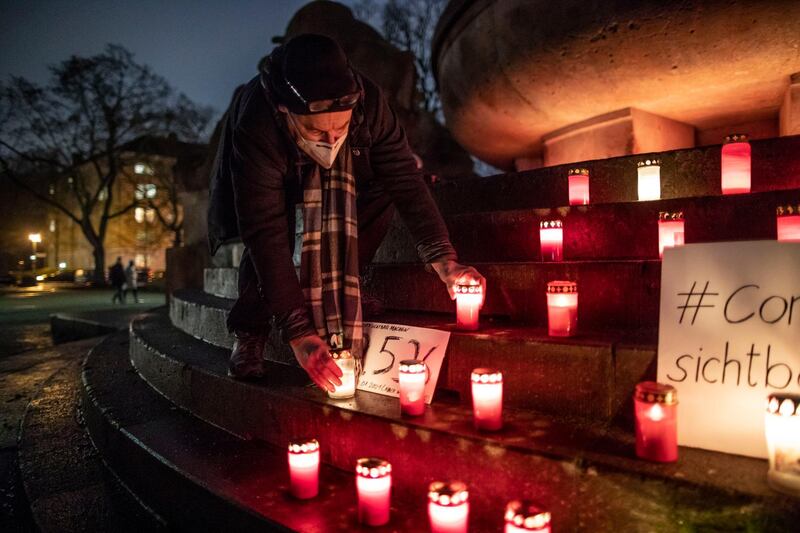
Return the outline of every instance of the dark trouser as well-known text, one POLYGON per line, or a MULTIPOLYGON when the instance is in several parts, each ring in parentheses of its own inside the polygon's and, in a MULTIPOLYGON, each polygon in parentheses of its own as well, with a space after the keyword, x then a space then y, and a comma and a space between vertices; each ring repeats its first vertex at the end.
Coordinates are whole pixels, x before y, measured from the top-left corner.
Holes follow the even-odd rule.
MULTIPOLYGON (((362 274, 364 269, 371 261, 388 231, 395 209, 388 196, 378 191, 358 192, 357 201, 359 264, 362 274)), ((227 324, 229 331, 244 331, 252 333, 269 333, 271 315, 266 310, 258 291, 258 281, 249 251, 246 247, 239 268, 238 290, 239 296, 229 314, 227 324)), ((287 214, 294 219, 294 211, 287 214)))
POLYGON ((115 291, 114 295, 112 297, 112 303, 118 300, 120 304, 125 303, 125 294, 123 289, 124 285, 120 284, 121 285, 114 285, 115 291))

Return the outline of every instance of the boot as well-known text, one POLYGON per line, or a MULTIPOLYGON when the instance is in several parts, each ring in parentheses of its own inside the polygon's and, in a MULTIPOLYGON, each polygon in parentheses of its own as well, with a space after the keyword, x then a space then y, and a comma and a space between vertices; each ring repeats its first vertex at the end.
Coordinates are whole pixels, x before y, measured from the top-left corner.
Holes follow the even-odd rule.
POLYGON ((263 355, 267 339, 265 335, 238 331, 234 332, 235 340, 228 367, 228 376, 238 379, 257 379, 264 376, 264 364, 263 355))

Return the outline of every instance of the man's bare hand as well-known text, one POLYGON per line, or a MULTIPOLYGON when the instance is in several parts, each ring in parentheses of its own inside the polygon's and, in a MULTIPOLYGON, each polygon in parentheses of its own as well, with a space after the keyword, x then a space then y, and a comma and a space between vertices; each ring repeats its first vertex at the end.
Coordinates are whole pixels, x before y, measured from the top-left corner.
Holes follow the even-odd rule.
POLYGON ((339 378, 343 375, 341 370, 330 355, 328 344, 316 335, 307 335, 290 341, 290 345, 298 362, 317 386, 326 391, 333 392, 336 386, 343 384, 339 378))
POLYGON ((446 285, 451 301, 456 296, 454 287, 458 284, 475 285, 481 285, 485 300, 486 288, 486 279, 474 268, 469 266, 463 265, 451 260, 431 263, 431 266, 446 285))

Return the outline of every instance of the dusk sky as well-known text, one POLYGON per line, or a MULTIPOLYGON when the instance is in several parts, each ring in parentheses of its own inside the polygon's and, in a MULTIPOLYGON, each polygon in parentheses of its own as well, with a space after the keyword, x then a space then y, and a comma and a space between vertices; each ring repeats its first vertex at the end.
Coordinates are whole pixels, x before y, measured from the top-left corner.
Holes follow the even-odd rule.
POLYGON ((273 47, 271 37, 283 34, 290 17, 308 0, 175 0, 167 1, 145 0, 130 1, 108 0, 0 0, 0 80, 6 81, 10 75, 21 75, 39 83, 47 80, 47 66, 61 61, 73 54, 90 55, 100 52, 106 43, 120 44, 132 51, 137 61, 148 65, 196 102, 213 106, 219 114, 225 109, 234 88, 254 75, 258 60, 273 47))

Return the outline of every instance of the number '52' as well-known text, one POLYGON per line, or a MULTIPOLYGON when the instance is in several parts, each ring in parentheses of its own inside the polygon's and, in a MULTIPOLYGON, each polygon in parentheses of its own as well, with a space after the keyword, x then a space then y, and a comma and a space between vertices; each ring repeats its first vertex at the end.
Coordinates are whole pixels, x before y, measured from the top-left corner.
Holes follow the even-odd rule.
MULTIPOLYGON (((395 365, 397 356, 390 350, 387 347, 390 341, 402 341, 403 339, 397 336, 386 336, 384 340, 383 344, 379 353, 386 354, 391 358, 387 366, 374 370, 372 375, 380 375, 390 372, 395 365)), ((414 346, 414 353, 412 358, 416 360, 420 360, 420 342, 414 339, 411 339, 406 342, 414 346)), ((438 346, 433 346, 421 359, 424 363, 438 346)), ((430 371, 426 364, 426 383, 430 380, 430 371)), ((392 378, 393 381, 398 382, 398 378, 392 378)))

